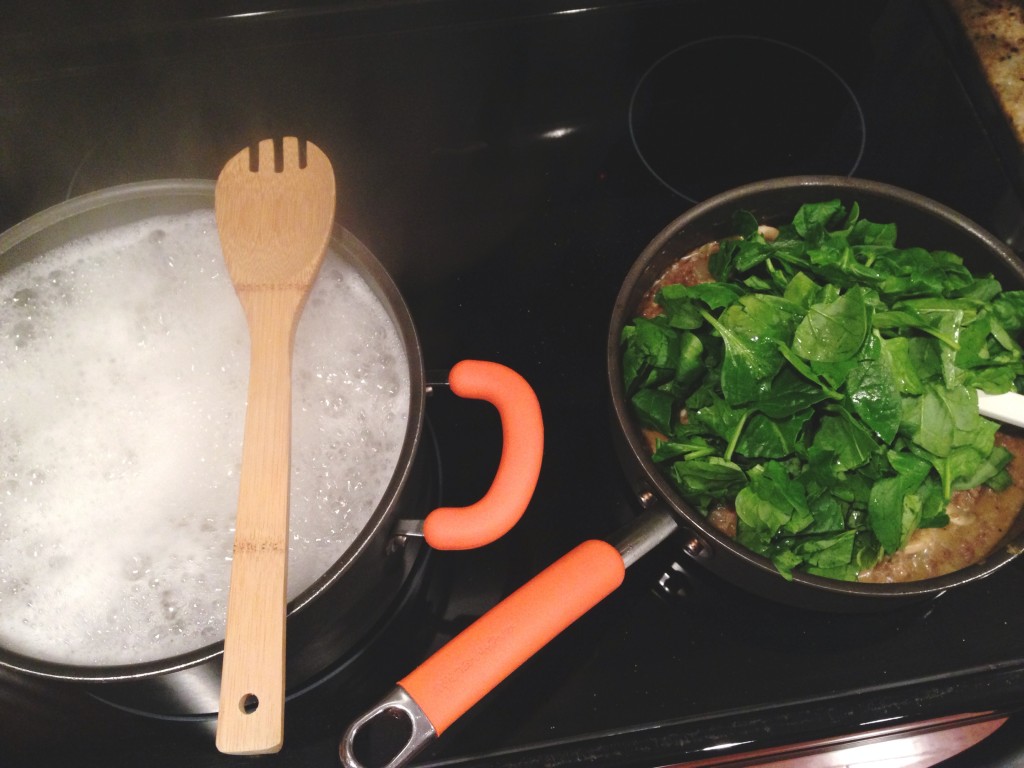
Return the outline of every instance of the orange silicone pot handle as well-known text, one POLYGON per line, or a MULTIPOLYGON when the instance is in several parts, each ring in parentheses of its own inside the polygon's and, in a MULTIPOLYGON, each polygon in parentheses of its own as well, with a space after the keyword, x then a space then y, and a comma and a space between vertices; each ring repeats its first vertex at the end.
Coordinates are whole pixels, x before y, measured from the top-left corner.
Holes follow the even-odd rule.
POLYGON ((433 726, 437 736, 541 648, 620 585, 626 568, 619 552, 611 545, 599 540, 591 540, 583 543, 554 563, 477 620, 406 677, 398 683, 417 704, 433 726))
POLYGON ((508 367, 493 362, 466 360, 454 365, 448 377, 451 390, 460 397, 487 401, 497 407, 504 435, 500 462, 490 488, 480 500, 470 506, 437 508, 426 517, 423 528, 424 538, 435 549, 450 550, 471 549, 491 543, 509 531, 521 517, 533 495, 539 475, 543 453, 543 424, 539 402, 533 390, 523 377, 508 367))

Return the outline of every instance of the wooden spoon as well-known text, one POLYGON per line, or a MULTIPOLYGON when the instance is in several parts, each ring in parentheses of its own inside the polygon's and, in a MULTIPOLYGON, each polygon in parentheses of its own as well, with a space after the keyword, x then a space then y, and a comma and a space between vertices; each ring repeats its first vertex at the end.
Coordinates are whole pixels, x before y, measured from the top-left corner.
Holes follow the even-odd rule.
POLYGON ((277 753, 283 744, 286 599, 291 426, 291 362, 294 331, 307 296, 321 264, 335 215, 335 179, 329 159, 315 146, 287 136, 283 141, 265 140, 231 158, 218 177, 215 194, 216 223, 229 274, 245 313, 251 340, 250 373, 236 527, 231 574, 216 741, 218 751, 233 754, 277 753))

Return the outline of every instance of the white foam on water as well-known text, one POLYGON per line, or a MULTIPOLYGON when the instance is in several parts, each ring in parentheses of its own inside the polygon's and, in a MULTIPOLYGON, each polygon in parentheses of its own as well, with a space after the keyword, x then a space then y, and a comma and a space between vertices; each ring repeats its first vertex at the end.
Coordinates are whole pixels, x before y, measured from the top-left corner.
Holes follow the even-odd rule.
MULTIPOLYGON (((249 363, 249 340, 244 317, 223 263, 212 210, 186 215, 151 219, 75 242, 0 275, 0 646, 32 657, 79 665, 125 664, 160 659, 202 647, 223 638, 249 363)), ((301 593, 342 555, 380 501, 394 471, 406 430, 410 398, 407 357, 390 317, 354 266, 329 252, 295 333, 289 599, 301 593)))

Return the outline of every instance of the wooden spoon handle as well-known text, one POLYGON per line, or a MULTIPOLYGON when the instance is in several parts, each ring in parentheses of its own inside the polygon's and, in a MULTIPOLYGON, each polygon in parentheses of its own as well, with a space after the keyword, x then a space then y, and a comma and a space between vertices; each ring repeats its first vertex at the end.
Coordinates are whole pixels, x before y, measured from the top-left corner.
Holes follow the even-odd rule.
POLYGON ((251 360, 236 529, 228 606, 216 743, 218 750, 231 754, 259 754, 279 751, 283 743, 285 675, 285 637, 291 425, 291 352, 294 327, 304 297, 301 291, 269 290, 239 292, 248 319, 251 342, 251 360))

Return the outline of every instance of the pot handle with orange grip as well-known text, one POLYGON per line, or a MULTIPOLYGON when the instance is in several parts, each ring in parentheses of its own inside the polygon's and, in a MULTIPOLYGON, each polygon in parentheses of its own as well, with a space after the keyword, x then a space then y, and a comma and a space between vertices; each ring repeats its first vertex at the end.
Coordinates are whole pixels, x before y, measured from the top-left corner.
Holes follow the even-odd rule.
POLYGON ((374 763, 382 768, 400 768, 534 654, 621 585, 626 568, 678 529, 673 515, 664 509, 650 510, 631 524, 616 546, 597 540, 588 540, 569 552, 483 615, 402 680, 391 693, 347 728, 338 750, 344 768, 365 768, 360 759, 362 730, 372 728, 376 720, 405 720, 405 740, 389 750, 386 764, 374 763))
POLYGON ((506 366, 491 361, 465 360, 456 364, 448 374, 448 383, 453 393, 463 398, 484 400, 495 406, 500 416, 503 438, 501 458, 491 487, 480 500, 466 507, 443 507, 433 510, 423 521, 423 534, 426 541, 434 549, 457 550, 476 548, 493 542, 509 531, 519 520, 531 499, 538 480, 543 454, 543 424, 540 406, 534 391, 522 376, 506 366))

